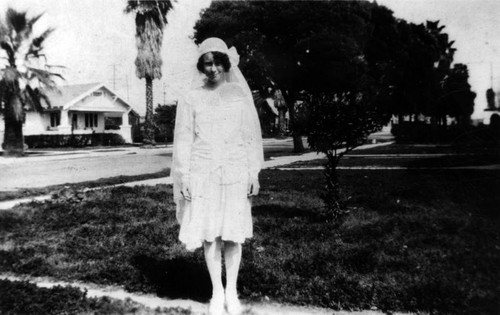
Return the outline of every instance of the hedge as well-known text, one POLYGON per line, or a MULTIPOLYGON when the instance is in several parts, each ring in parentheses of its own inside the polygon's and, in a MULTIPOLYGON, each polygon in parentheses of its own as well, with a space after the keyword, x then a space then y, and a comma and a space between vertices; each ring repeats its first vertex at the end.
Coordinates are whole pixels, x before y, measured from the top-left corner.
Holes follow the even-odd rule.
POLYGON ((69 147, 82 147, 86 146, 109 145, 120 145, 125 144, 125 141, 121 135, 113 133, 92 133, 94 134, 64 135, 30 135, 24 137, 25 144, 30 148, 46 148, 69 147))
POLYGON ((500 143, 500 129, 494 126, 461 126, 457 125, 453 126, 437 126, 420 123, 404 123, 404 124, 393 125, 391 132, 398 143, 443 143, 464 144, 469 145, 490 143, 495 144, 500 143))

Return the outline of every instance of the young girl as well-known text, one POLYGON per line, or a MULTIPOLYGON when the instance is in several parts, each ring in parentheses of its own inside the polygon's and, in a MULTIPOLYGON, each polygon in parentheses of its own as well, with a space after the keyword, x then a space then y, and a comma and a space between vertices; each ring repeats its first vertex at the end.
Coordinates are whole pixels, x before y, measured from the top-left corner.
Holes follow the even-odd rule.
POLYGON ((253 235, 250 197, 258 194, 259 188, 258 176, 263 160, 263 152, 260 125, 249 87, 238 67, 239 58, 234 48, 229 49, 221 39, 209 38, 200 44, 197 68, 203 77, 178 105, 176 119, 172 173, 174 184, 174 197, 177 207, 177 218, 180 224, 179 238, 190 251, 203 246, 205 257, 213 288, 209 309, 209 314, 223 314, 225 304, 230 314, 240 314, 242 309, 237 293, 237 280, 242 252, 242 243, 253 235), (225 291, 222 282, 222 254, 224 255, 226 270, 226 286, 225 291))

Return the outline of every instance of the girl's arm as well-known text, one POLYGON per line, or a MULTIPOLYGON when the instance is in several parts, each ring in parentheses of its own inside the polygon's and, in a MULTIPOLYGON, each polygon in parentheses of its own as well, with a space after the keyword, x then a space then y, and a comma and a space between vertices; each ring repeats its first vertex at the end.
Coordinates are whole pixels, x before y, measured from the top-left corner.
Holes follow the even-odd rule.
MULTIPOLYGON (((181 99, 177 106, 176 113, 173 150, 172 175, 175 183, 177 181, 179 186, 177 190, 181 190, 182 186, 187 187, 189 184, 191 156, 191 150, 194 139, 194 122, 193 109, 189 99, 181 99)), ((177 191, 179 195, 180 191, 177 191)), ((178 195, 177 197, 183 197, 178 195)))

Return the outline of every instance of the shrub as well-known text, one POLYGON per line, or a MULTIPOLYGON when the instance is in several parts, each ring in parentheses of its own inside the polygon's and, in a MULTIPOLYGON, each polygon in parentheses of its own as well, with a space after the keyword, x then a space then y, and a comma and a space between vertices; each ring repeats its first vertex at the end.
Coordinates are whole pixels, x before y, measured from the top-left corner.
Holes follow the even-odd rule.
POLYGON ((29 148, 47 148, 70 147, 82 147, 86 146, 109 145, 120 145, 125 144, 125 141, 121 135, 113 133, 92 133, 94 134, 64 135, 33 135, 25 136, 24 139, 29 148))
POLYGON ((440 126, 416 122, 410 123, 402 123, 393 126, 391 131, 398 143, 449 143, 471 145, 496 144, 500 144, 500 130, 494 127, 488 126, 452 125, 454 126, 440 126))

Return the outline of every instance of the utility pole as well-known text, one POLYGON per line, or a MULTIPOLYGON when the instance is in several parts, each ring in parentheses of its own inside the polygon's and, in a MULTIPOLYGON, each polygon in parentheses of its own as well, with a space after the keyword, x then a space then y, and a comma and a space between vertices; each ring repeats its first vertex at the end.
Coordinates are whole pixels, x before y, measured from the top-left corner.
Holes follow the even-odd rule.
POLYGON ((128 73, 126 76, 126 84, 127 98, 127 102, 129 102, 129 90, 128 77, 128 73))
POLYGON ((493 90, 493 64, 494 63, 490 62, 490 86, 493 90))
POLYGON ((163 83, 163 105, 166 105, 166 85, 167 84, 163 83))
POLYGON ((116 90, 116 67, 120 65, 118 64, 112 64, 111 66, 113 69, 113 73, 112 82, 113 90, 116 90))
POLYGON ((116 88, 116 66, 117 65, 113 64, 113 89, 115 92, 116 88))

